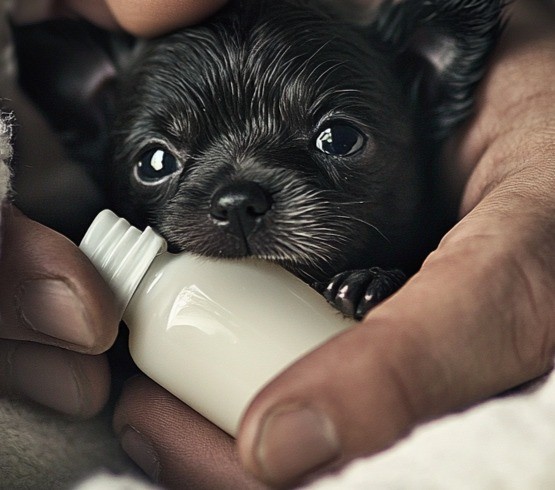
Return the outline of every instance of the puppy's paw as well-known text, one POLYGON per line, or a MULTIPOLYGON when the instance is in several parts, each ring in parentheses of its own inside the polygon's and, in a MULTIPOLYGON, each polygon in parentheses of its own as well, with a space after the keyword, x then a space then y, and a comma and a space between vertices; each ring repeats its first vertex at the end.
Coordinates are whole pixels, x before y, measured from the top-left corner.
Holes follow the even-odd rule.
POLYGON ((345 315, 360 320, 367 312, 402 286, 406 280, 404 273, 399 270, 385 270, 376 267, 368 269, 352 270, 337 274, 322 293, 328 302, 334 306, 345 315))

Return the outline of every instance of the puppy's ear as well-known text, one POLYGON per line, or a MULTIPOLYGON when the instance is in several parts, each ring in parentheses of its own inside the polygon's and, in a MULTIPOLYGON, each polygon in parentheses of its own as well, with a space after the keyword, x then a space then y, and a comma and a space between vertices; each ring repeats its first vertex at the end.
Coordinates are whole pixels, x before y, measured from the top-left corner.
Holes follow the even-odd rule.
POLYGON ((506 0, 385 0, 375 18, 372 31, 377 34, 385 49, 394 53, 395 67, 404 83, 410 100, 417 112, 424 137, 437 140, 445 137, 472 109, 474 89, 484 73, 487 60, 503 27, 502 12, 506 0))

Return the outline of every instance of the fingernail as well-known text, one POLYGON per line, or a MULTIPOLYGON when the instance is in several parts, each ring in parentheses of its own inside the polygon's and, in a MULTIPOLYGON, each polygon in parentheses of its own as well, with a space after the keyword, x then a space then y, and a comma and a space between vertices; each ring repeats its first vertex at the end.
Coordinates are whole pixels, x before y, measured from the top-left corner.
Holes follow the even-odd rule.
POLYGON ((293 481, 331 462, 340 455, 340 446, 334 425, 324 414, 311 408, 286 406, 273 410, 263 423, 255 450, 255 456, 260 466, 265 473, 268 480, 278 483, 293 481))
POLYGON ((53 279, 45 278, 25 281, 21 284, 17 298, 21 318, 28 327, 49 336, 69 343, 86 347, 93 347, 95 339, 89 323, 84 305, 67 283, 60 279, 53 279))
POLYGON ((153 481, 157 481, 160 473, 160 466, 158 457, 156 452, 148 440, 138 431, 133 427, 127 424, 124 428, 120 436, 120 443, 123 449, 129 456, 153 481))
POLYGON ((78 381, 78 374, 65 356, 61 356, 53 349, 31 343, 22 343, 15 349, 10 359, 13 387, 16 392, 38 403, 68 415, 77 416, 81 414, 84 402, 78 381), (44 366, 48 366, 47 371, 44 366))

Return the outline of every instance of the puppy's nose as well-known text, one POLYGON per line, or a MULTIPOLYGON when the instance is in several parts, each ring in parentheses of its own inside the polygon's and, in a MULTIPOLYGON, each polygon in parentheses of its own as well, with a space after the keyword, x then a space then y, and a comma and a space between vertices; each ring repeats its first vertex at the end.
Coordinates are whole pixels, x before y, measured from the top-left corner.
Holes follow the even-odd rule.
POLYGON ((272 198, 261 186, 254 182, 236 182, 221 187, 216 191, 212 197, 210 213, 213 218, 219 225, 227 227, 229 232, 241 237, 245 238, 253 231, 264 215, 268 212, 272 205, 272 198))

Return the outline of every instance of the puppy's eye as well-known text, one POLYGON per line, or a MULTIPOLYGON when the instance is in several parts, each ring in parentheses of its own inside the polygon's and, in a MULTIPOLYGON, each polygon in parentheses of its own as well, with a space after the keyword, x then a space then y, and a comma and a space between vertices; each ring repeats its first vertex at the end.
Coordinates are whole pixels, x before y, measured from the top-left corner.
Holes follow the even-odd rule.
POLYGON ((352 126, 342 123, 335 123, 325 128, 317 138, 315 144, 318 150, 329 155, 336 156, 350 156, 362 149, 365 143, 365 138, 362 133, 352 126))
POLYGON ((171 152, 161 148, 152 148, 141 155, 135 167, 135 175, 138 180, 146 184, 155 184, 164 180, 181 169, 181 167, 176 158, 171 152))

